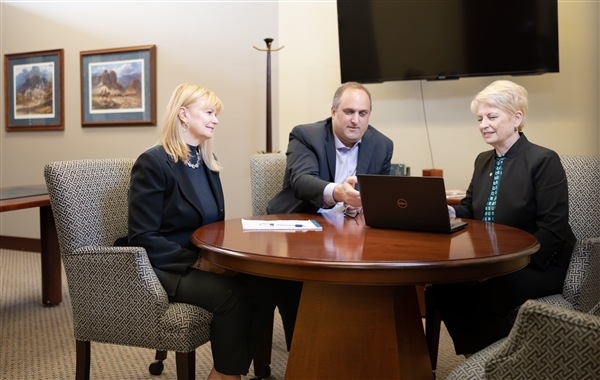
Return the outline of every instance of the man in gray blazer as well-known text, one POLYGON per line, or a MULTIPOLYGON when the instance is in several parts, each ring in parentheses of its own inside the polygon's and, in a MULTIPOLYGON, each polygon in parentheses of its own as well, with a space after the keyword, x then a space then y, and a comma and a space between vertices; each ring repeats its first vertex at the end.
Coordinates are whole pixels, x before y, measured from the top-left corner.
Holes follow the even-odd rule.
POLYGON ((371 96, 367 89, 355 82, 348 82, 339 87, 334 96, 330 118, 311 124, 297 125, 290 133, 287 154, 287 162, 282 191, 268 203, 268 214, 296 213, 300 212, 315 213, 332 207, 341 202, 346 206, 357 208, 362 206, 359 192, 355 190, 356 174, 389 174, 393 149, 393 142, 369 124, 369 117, 371 113, 371 96))
MULTIPOLYGON (((368 124, 371 111, 371 96, 367 89, 357 82, 348 82, 339 87, 334 96, 330 118, 311 124, 297 125, 290 133, 287 155, 286 169, 282 190, 269 202, 267 210, 269 214, 326 212, 336 205, 360 210, 362 206, 359 191, 354 188, 357 183, 356 174, 389 174, 394 142, 368 124)), ((278 306, 283 322, 287 346, 290 348, 302 286, 302 282, 288 281, 281 285, 278 306)))

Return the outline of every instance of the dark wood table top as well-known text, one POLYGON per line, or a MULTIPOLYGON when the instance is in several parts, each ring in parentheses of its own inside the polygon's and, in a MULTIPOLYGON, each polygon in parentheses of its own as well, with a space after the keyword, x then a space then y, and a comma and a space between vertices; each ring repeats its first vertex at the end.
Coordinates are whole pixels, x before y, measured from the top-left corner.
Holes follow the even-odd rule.
POLYGON ((474 280, 506 274, 522 268, 528 264, 529 256, 539 250, 539 244, 533 235, 521 230, 503 225, 470 220, 467 228, 452 234, 417 232, 370 228, 366 226, 361 214, 356 219, 340 216, 326 218, 320 215, 304 214, 289 214, 249 217, 244 219, 291 219, 300 220, 313 219, 322 225, 324 231, 292 232, 243 232, 241 218, 227 220, 207 225, 196 230, 192 237, 192 242, 203 249, 203 257, 216 264, 236 271, 284 279, 336 283, 384 285, 402 285, 464 281, 474 280))
POLYGON ((5 199, 0 199, 0 212, 11 211, 37 207, 41 207, 50 206, 49 195, 47 193, 42 194, 46 189, 46 185, 28 185, 26 186, 2 187, 0 192, 2 195, 0 198, 7 198, 5 199))

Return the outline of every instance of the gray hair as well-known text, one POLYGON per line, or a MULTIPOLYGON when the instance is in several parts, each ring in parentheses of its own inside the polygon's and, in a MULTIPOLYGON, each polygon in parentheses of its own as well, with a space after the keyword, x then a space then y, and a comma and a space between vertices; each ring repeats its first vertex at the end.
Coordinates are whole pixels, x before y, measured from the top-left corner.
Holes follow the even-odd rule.
POLYGON ((471 109, 472 113, 476 114, 480 104, 484 104, 498 108, 512 115, 519 111, 524 115, 518 128, 520 132, 524 126, 524 122, 525 116, 528 110, 528 94, 525 88, 513 82, 506 80, 498 80, 489 85, 475 96, 471 103, 471 109))

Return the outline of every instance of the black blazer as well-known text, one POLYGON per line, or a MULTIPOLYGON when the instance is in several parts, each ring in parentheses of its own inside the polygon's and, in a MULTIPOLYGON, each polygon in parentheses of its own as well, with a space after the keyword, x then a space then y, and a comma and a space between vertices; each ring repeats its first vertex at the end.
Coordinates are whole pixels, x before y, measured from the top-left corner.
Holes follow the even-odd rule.
MULTIPOLYGON (((323 206, 323 191, 328 184, 335 181, 336 163, 336 150, 331 118, 316 123, 296 126, 290 133, 287 154, 286 170, 282 190, 269 202, 267 210, 269 214, 296 213, 315 213, 323 206)), ((393 141, 369 125, 361 141, 358 155, 357 174, 389 174, 393 149, 393 141)))
MULTIPOLYGON (((128 207, 129 245, 146 248, 151 264, 169 296, 175 295, 181 275, 198 259, 199 249, 190 240, 193 232, 203 224, 204 211, 187 173, 184 164, 180 161, 176 163, 169 157, 162 146, 155 146, 140 155, 132 168, 128 207)), ((224 220, 224 198, 219 173, 211 171, 203 165, 199 170, 205 169, 209 184, 216 200, 219 212, 217 220, 224 220)))
MULTIPOLYGON (((507 225, 524 230, 534 235, 540 243, 541 249, 531 257, 531 261, 539 267, 544 269, 553 262, 564 267, 568 266, 576 239, 568 222, 569 214, 567 179, 559 157, 555 152, 546 148, 530 143, 522 132, 520 137, 505 155, 498 193, 494 219, 495 223, 507 225)), ((473 176, 465 197, 460 205, 454 206, 458 217, 481 220, 491 187, 495 161, 495 150, 480 153, 475 161, 473 176)))

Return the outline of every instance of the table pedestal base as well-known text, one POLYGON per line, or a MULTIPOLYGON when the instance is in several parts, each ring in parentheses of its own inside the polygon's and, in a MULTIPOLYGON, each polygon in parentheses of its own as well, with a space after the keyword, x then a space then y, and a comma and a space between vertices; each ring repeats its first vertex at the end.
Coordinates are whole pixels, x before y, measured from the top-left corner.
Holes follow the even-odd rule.
POLYGON ((315 283, 305 281, 285 377, 286 380, 306 379, 433 379, 417 298, 414 286, 369 286, 315 283))

